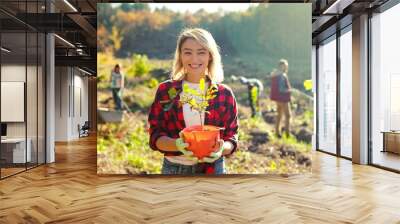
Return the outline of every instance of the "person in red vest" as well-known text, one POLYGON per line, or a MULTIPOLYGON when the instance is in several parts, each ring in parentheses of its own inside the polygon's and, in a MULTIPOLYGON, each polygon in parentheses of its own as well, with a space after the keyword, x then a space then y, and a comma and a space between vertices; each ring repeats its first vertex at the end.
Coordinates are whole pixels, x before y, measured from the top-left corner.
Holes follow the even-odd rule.
POLYGON ((291 86, 288 79, 287 75, 288 71, 288 62, 286 59, 282 59, 279 61, 278 70, 271 73, 271 84, 270 99, 276 102, 277 108, 277 116, 275 126, 275 131, 277 136, 281 138, 280 127, 280 122, 283 116, 285 116, 285 132, 286 136, 289 136, 290 124, 290 116, 291 118, 290 106, 289 104, 291 100, 291 86))

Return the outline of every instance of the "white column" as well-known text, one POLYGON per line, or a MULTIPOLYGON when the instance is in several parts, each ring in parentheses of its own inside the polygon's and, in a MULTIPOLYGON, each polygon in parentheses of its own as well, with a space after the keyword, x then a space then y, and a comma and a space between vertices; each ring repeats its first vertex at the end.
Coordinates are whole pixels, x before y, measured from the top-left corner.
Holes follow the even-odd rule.
POLYGON ((367 61, 368 53, 368 44, 367 40, 368 30, 368 16, 365 14, 353 20, 352 29, 353 33, 352 36, 352 53, 353 51, 352 60, 353 64, 352 69, 353 76, 352 83, 352 92, 353 96, 352 109, 352 159, 354 163, 361 164, 368 164, 368 84, 367 80, 368 76, 368 65, 367 61))
POLYGON ((47 90, 46 94, 47 100, 47 106, 46 111, 47 117, 46 135, 47 133, 46 140, 47 145, 46 154, 46 163, 51 163, 55 161, 55 148, 54 144, 55 126, 55 69, 54 71, 55 65, 55 57, 54 50, 55 46, 54 41, 54 34, 47 34, 46 39, 47 50, 46 54, 47 68, 47 74, 46 78, 47 90))
MULTIPOLYGON (((55 45, 54 34, 50 33, 46 35, 46 97, 46 156, 46 163, 50 163, 55 162, 55 147, 54 143, 55 127, 55 45)), ((51 1, 47 1, 46 8, 47 6, 47 12, 54 12, 54 7, 51 1)))

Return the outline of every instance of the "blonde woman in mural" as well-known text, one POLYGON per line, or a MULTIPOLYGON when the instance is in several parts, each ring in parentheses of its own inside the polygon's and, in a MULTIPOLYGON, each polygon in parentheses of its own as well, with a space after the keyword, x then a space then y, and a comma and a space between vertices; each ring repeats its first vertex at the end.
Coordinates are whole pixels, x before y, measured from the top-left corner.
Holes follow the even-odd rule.
POLYGON ((289 66, 287 59, 280 59, 278 66, 278 70, 273 72, 271 78, 271 84, 270 99, 276 102, 277 110, 277 114, 275 126, 275 132, 278 137, 281 137, 280 124, 282 117, 285 117, 285 132, 286 136, 289 136, 290 127, 290 123, 291 113, 289 104, 291 100, 291 86, 287 75, 289 66))
POLYGON ((177 42, 172 70, 171 79, 164 82, 159 85, 155 98, 150 110, 148 119, 150 126, 150 146, 153 150, 157 150, 164 154, 162 170, 162 174, 221 174, 225 173, 224 162, 224 157, 233 154, 237 147, 237 132, 238 128, 236 100, 230 88, 223 84, 219 84, 223 79, 223 72, 221 58, 216 42, 210 33, 203 29, 195 28, 184 30, 179 36, 177 42), (188 143, 185 143, 181 137, 181 131, 186 127, 200 124, 211 125, 225 128, 221 131, 221 139, 215 147, 214 152, 208 157, 204 158, 200 161, 195 157, 191 151, 187 150, 188 143), (217 84, 218 90, 215 98, 209 100, 208 112, 203 116, 199 116, 199 112, 191 110, 190 105, 186 104, 180 105, 179 99, 182 93, 182 87, 185 83, 192 89, 200 90, 199 83, 201 79, 206 80, 206 89, 213 84, 217 84))

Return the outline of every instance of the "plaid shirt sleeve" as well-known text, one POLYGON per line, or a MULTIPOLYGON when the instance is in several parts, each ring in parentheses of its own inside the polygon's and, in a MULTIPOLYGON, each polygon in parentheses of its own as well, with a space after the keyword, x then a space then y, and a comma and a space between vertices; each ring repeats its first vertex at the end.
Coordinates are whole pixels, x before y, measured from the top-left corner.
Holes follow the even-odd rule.
POLYGON ((165 125, 166 120, 164 111, 160 102, 162 100, 164 100, 167 87, 165 83, 161 83, 158 88, 155 97, 154 101, 151 106, 150 109, 148 118, 149 126, 150 124, 149 131, 150 136, 149 141, 149 145, 151 149, 161 151, 158 147, 157 149, 156 143, 157 139, 162 136, 168 136, 168 133, 166 129, 166 123, 165 125))
POLYGON ((224 89, 222 92, 221 96, 223 99, 225 103, 226 111, 222 117, 222 119, 225 129, 223 132, 223 136, 222 137, 224 141, 230 141, 233 145, 234 146, 231 154, 235 152, 237 148, 238 140, 238 121, 237 117, 238 117, 237 105, 236 100, 233 93, 231 89, 225 85, 223 85, 224 89))

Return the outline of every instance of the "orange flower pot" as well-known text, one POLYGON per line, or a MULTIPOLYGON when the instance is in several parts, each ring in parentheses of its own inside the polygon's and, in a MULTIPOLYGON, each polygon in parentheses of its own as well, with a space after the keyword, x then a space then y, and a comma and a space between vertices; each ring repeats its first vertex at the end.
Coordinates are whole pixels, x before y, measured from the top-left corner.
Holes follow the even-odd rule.
POLYGON ((200 125, 190 126, 182 130, 183 137, 185 142, 189 144, 188 150, 192 151, 195 156, 200 159, 209 156, 213 152, 215 147, 217 143, 220 138, 220 132, 221 128, 215 126, 207 125, 202 126, 200 125))

